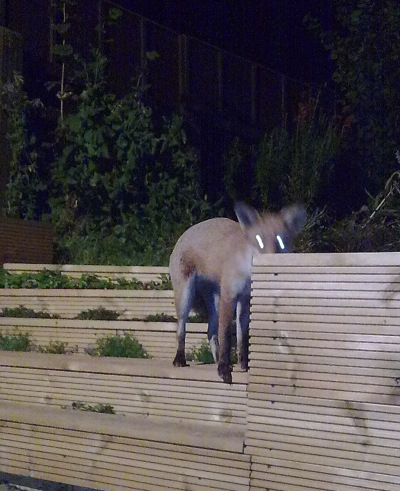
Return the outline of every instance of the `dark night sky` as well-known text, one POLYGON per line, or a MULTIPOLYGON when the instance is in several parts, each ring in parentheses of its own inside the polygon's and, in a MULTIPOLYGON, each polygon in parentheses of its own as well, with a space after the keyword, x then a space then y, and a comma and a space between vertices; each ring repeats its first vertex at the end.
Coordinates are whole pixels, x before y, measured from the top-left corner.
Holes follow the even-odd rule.
POLYGON ((206 0, 195 2, 184 0, 116 0, 120 5, 182 33, 190 35, 210 43, 302 81, 318 84, 326 82, 330 77, 330 65, 327 54, 318 40, 314 38, 303 24, 304 15, 311 12, 322 19, 326 27, 330 23, 330 1, 309 0, 206 0))

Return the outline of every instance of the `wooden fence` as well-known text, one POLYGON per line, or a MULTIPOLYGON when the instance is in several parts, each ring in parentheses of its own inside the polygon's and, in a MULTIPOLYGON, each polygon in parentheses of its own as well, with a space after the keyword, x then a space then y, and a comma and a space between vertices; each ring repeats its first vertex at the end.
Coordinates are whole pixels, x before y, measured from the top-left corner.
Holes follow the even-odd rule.
POLYGON ((51 263, 53 259, 53 235, 51 226, 40 222, 0 217, 0 265, 7 262, 32 263, 51 263))
POLYGON ((234 372, 232 386, 225 385, 218 379, 215 366, 172 367, 171 360, 100 360, 81 355, 2 354, 0 361, 0 471, 26 475, 105 490, 166 490, 337 491, 391 491, 400 488, 400 297, 400 253, 364 254, 294 254, 265 256, 255 260, 252 287, 250 369, 248 373, 234 372), (110 403, 116 408, 117 415, 92 414, 71 410, 71 403, 78 400, 87 403, 110 403))
POLYGON ((144 318, 152 314, 159 314, 176 315, 172 290, 106 290, 90 289, 86 290, 64 289, 0 289, 0 310, 7 307, 13 308, 23 306, 38 311, 45 311, 51 314, 57 314, 64 318, 74 318, 83 311, 101 308, 117 311, 121 319, 144 318))
POLYGON ((256 261, 253 271, 253 289, 251 323, 251 350, 248 393, 248 415, 246 439, 246 453, 252 456, 251 490, 282 490, 293 489, 297 491, 346 489, 351 490, 400 490, 400 378, 400 253, 360 254, 277 255, 256 261))
MULTIPOLYGON (((0 333, 12 333, 17 331, 29 335, 30 339, 35 347, 46 346, 53 342, 66 343, 66 350, 80 353, 91 352, 98 339, 118 334, 131 333, 143 346, 149 355, 158 359, 167 359, 172 361, 176 352, 176 323, 168 322, 125 321, 121 320, 113 321, 93 320, 56 319, 18 318, 0 317, 0 333)), ((186 345, 188 349, 200 347, 203 342, 207 340, 207 325, 203 323, 187 323, 187 330, 186 345)))
POLYGON ((72 277, 79 277, 84 274, 95 275, 101 278, 110 278, 108 279, 124 278, 128 280, 136 279, 143 282, 148 282, 152 281, 159 282, 162 276, 169 274, 169 268, 160 266, 147 267, 141 266, 129 266, 85 265, 75 265, 67 264, 65 265, 51 264, 4 263, 3 266, 9 273, 22 273, 26 272, 35 273, 41 272, 44 270, 59 272, 72 277))

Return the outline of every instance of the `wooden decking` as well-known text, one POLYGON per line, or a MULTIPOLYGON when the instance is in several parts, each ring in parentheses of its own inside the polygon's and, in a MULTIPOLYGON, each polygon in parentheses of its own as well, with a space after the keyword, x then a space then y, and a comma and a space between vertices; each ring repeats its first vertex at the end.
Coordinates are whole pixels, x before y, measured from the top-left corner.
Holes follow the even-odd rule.
POLYGON ((292 255, 263 258, 254 265, 251 328, 252 338, 248 393, 249 412, 246 439, 246 452, 252 456, 251 490, 294 490, 298 491, 343 489, 350 490, 400 490, 400 386, 400 253, 386 254, 292 255))
MULTIPOLYGON (((215 365, 177 368, 159 352, 150 360, 94 359, 84 355, 51 355, 2 353, 0 360, 0 393, 3 403, 0 409, 0 471, 17 473, 106 490, 164 490, 337 491, 394 491, 400 487, 400 253, 352 254, 267 255, 255 260, 252 285, 250 369, 247 374, 234 371, 232 387, 224 384, 218 378, 215 365), (75 400, 88 404, 109 403, 116 409, 117 415, 86 413, 70 409, 75 400)), ((86 331, 71 319, 60 319, 56 328, 50 321, 40 320, 41 326, 30 325, 32 336, 49 336, 52 329, 72 338, 88 339, 90 330, 102 329, 101 324, 88 325, 86 331)), ((145 336, 165 340, 165 334, 172 337, 174 324, 167 324, 161 328, 149 327, 145 336)), ((116 321, 119 325, 125 323, 140 334, 140 328, 127 321, 116 321)), ((206 328, 199 324, 197 335, 206 328)), ((167 352, 173 351, 172 340, 167 352)))

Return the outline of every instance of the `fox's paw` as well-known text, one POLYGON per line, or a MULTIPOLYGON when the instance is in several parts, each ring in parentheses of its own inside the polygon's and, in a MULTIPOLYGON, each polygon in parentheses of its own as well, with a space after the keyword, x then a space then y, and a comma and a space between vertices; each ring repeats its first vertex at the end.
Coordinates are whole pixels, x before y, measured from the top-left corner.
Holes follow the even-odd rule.
POLYGON ((218 365, 218 375, 222 378, 224 383, 231 384, 232 384, 232 367, 230 364, 220 363, 218 365))

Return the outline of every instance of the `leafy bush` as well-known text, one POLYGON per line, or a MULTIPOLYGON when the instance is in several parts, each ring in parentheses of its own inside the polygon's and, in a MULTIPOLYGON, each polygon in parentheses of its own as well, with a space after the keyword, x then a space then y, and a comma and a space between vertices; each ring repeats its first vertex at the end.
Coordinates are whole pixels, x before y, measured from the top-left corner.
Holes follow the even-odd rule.
MULTIPOLYGON (((45 107, 39 124, 32 119, 30 109, 40 103, 28 98, 23 88, 23 81, 20 76, 6 86, 2 97, 10 120, 9 137, 14 149, 13 159, 16 163, 12 171, 7 193, 8 208, 11 215, 20 218, 40 218, 51 219, 55 233, 55 249, 58 263, 93 264, 166 264, 172 247, 181 233, 191 225, 214 214, 206 196, 202 195, 196 151, 188 143, 181 116, 176 115, 164 116, 154 114, 146 99, 146 87, 143 81, 149 62, 156 57, 154 53, 147 53, 141 61, 141 69, 134 75, 131 88, 124 95, 116 95, 111 88, 107 75, 108 60, 99 49, 93 48, 85 59, 77 53, 69 42, 68 33, 73 15, 73 3, 64 2, 61 9, 55 7, 56 15, 52 26, 61 42, 53 47, 53 54, 60 67, 60 80, 47 84, 49 90, 55 90, 60 108, 45 107), (22 167, 18 164, 23 153, 31 155, 31 160, 22 167), (47 130, 41 136, 36 129, 45 126, 47 130)), ((121 13, 117 9, 111 9, 108 22, 115 22, 121 13)), ((104 23, 97 28, 104 34, 104 23)))
POLYGON ((208 341, 203 341, 199 348, 194 347, 187 353, 186 357, 188 361, 196 361, 200 363, 207 364, 213 364, 214 360, 208 341))
POLYGON ((153 280, 144 284, 144 289, 157 290, 171 290, 173 289, 171 279, 169 274, 164 273, 160 275, 160 281, 155 281, 153 280))
POLYGON ((309 25, 319 36, 323 44, 330 54, 334 68, 333 78, 342 112, 347 118, 352 127, 352 136, 349 146, 352 150, 352 161, 347 164, 357 169, 357 183, 352 184, 376 194, 383 185, 388 176, 395 171, 396 167, 392 157, 398 147, 400 136, 399 112, 400 108, 400 94, 398 87, 400 76, 399 54, 400 50, 400 6, 398 0, 352 0, 333 0, 332 5, 332 16, 331 29, 325 31, 317 19, 308 18, 309 25))
POLYGON ((97 340, 95 348, 93 352, 94 356, 116 357, 139 358, 149 358, 149 355, 143 347, 131 333, 125 333, 122 335, 111 335, 97 340))
POLYGON ((0 333, 0 350, 13 351, 30 351, 32 345, 29 334, 19 332, 17 328, 12 333, 8 333, 4 334, 0 333))
POLYGON ((86 404, 82 402, 73 402, 71 407, 75 410, 90 412, 104 413, 109 414, 116 414, 116 413, 113 407, 109 404, 105 404, 99 403, 95 405, 92 405, 86 404))
POLYGON ((279 208, 288 203, 295 202, 302 203, 307 207, 315 205, 332 168, 335 155, 339 150, 343 128, 339 120, 328 116, 319 106, 318 99, 309 98, 305 102, 300 104, 297 118, 293 129, 286 125, 276 128, 271 132, 266 134, 256 149, 255 174, 255 193, 263 208, 274 207, 279 208))
POLYGON ((52 341, 46 346, 39 346, 38 345, 37 350, 42 353, 53 354, 65 354, 67 353, 67 349, 68 343, 57 341, 52 341))
POLYGON ((150 282, 146 284, 134 278, 129 281, 124 278, 110 279, 103 279, 94 274, 82 274, 79 278, 71 277, 58 271, 51 271, 44 269, 43 271, 35 273, 8 273, 4 268, 0 268, 0 288, 30 288, 53 289, 116 289, 131 290, 154 289, 166 289, 169 284, 167 279, 157 282, 150 282))
POLYGON ((52 319, 56 319, 60 317, 55 314, 51 314, 47 312, 43 311, 36 311, 32 309, 21 306, 17 307, 9 308, 7 307, 2 309, 0 313, 0 317, 5 317, 28 318, 33 318, 52 319))
POLYGON ((387 181, 383 191, 375 197, 369 196, 368 203, 359 210, 338 220, 333 217, 325 210, 319 211, 311 216, 304 231, 299 237, 297 243, 297 250, 301 252, 387 252, 400 250, 400 172, 395 172, 387 181))
POLYGON ((96 309, 91 309, 84 311, 80 312, 75 318, 81 320, 106 320, 110 321, 117 320, 121 314, 116 311, 111 310, 100 307, 96 309))
POLYGON ((174 316, 163 313, 159 313, 161 314, 150 314, 146 316, 143 320, 147 322, 176 322, 177 320, 174 316))

